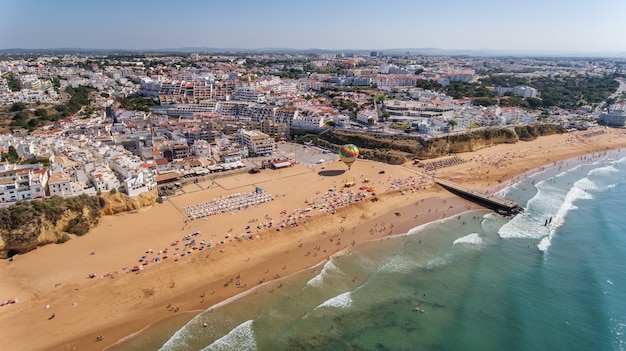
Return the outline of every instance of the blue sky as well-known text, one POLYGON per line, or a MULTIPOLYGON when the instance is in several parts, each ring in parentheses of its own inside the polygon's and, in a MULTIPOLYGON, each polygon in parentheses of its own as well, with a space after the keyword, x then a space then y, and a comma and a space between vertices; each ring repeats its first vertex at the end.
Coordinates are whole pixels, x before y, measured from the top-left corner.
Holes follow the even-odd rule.
POLYGON ((0 0, 0 48, 93 48, 148 49, 192 47, 244 48, 285 47, 299 49, 315 48, 336 50, 345 49, 435 48, 452 49, 535 50, 573 52, 626 52, 626 0, 535 0, 517 1, 495 0, 389 0, 385 1, 359 0, 318 0, 312 1, 290 0, 186 0, 178 1, 146 0, 0 0))

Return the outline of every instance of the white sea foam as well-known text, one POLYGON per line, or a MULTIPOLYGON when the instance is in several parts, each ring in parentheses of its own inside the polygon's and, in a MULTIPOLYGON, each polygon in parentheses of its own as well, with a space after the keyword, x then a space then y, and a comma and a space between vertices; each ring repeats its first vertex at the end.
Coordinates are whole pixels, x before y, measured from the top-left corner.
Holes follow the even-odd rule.
POLYGON ((444 218, 423 224, 413 228, 408 231, 407 235, 410 235, 415 234, 428 228, 432 226, 435 226, 449 219, 450 218, 444 218))
POLYGON ((522 235, 515 233, 510 229, 519 229, 519 227, 511 226, 499 232, 501 237, 526 237, 543 238, 536 247, 543 252, 547 252, 551 245, 551 241, 556 229, 563 224, 563 220, 570 211, 577 208, 574 204, 575 201, 581 199, 591 199, 592 197, 586 190, 597 189, 596 183, 586 177, 577 180, 564 196, 559 195, 558 192, 549 190, 550 188, 546 186, 545 189, 540 189, 537 195, 533 199, 529 200, 529 208, 537 211, 529 211, 530 215, 524 216, 519 216, 522 222, 526 219, 526 224, 531 223, 537 227, 532 230, 521 231, 522 235), (540 225, 541 220, 545 220, 548 216, 555 219, 550 221, 549 226, 544 222, 543 226, 540 225))
POLYGON ((388 272, 407 273, 416 268, 419 265, 413 259, 402 255, 395 255, 388 260, 380 267, 379 271, 384 272, 388 272))
POLYGON ((358 266, 363 268, 362 269, 365 271, 371 271, 371 270, 376 268, 379 266, 379 262, 369 257, 365 256, 358 256, 357 258, 358 266))
POLYGON ((597 190, 598 188, 595 182, 594 182, 590 179, 586 177, 577 181, 574 185, 580 189, 587 191, 588 190, 597 190))
POLYGON ((329 299, 323 302, 323 303, 316 307, 316 309, 321 308, 349 308, 352 304, 351 292, 344 293, 329 299))
POLYGON ((422 267, 428 269, 430 269, 443 266, 448 264, 449 263, 452 256, 450 253, 447 253, 442 256, 439 256, 431 259, 420 265, 422 267))
POLYGON ((170 350, 178 348, 186 348, 190 347, 185 340, 189 340, 193 335, 190 326, 199 324, 201 319, 201 313, 192 318, 189 322, 175 332, 166 343, 162 345, 159 351, 163 351, 170 350))
POLYGON ((552 235, 548 235, 543 238, 537 246, 538 249, 543 252, 547 252, 551 244, 552 235))
POLYGON ((588 175, 604 175, 616 172, 619 172, 619 170, 612 165, 607 166, 593 169, 588 172, 588 175))
POLYGON ((483 216, 481 221, 480 222, 481 226, 485 232, 491 232, 492 227, 493 229, 493 224, 498 222, 499 220, 499 216, 493 213, 488 213, 483 216))
POLYGON ((606 184, 607 180, 614 181, 615 176, 612 176, 612 174, 621 172, 615 166, 615 162, 613 164, 595 169, 590 170, 588 173, 588 178, 596 179, 597 183, 596 187, 591 190, 598 190, 605 191, 613 188, 619 183, 612 183, 606 184))
POLYGON ((503 225, 498 231, 498 235, 503 238, 539 238, 548 235, 548 230, 544 225, 544 219, 552 213, 556 211, 561 201, 555 194, 551 194, 547 191, 540 189, 536 195, 527 202, 527 207, 523 213, 514 217, 513 219, 503 225))
POLYGON ((614 346, 614 350, 625 351, 626 349, 626 340, 623 336, 625 335, 624 330, 626 330, 626 323, 621 322, 625 319, 623 315, 619 315, 615 317, 610 318, 611 324, 610 328, 612 333, 614 334, 615 338, 613 342, 614 346))
POLYGON ((582 178, 574 183, 574 186, 570 188, 568 192, 565 197, 564 201, 560 207, 556 215, 556 219, 562 219, 570 210, 578 208, 573 204, 576 200, 583 199, 592 199, 592 196, 584 189, 590 189, 595 187, 595 183, 594 183, 587 178, 582 178))
POLYGON ((617 160, 613 161, 614 163, 619 164, 626 163, 626 157, 623 157, 617 160))
POLYGON ((478 233, 473 233, 466 236, 456 239, 453 243, 453 245, 459 244, 463 244, 478 245, 483 244, 483 240, 482 239, 478 233))
POLYGON ((321 286, 324 282, 325 277, 329 276, 329 275, 334 273, 343 274, 343 272, 330 260, 326 262, 326 263, 320 273, 315 276, 308 281, 306 285, 313 287, 317 287, 321 286))
POLYGON ((575 201, 579 199, 592 199, 592 196, 585 189, 596 189, 595 183, 586 177, 575 182, 566 195, 562 204, 556 214, 556 221, 554 221, 547 236, 543 238, 537 246, 540 251, 547 252, 551 245, 551 241, 557 227, 561 226, 568 212, 577 208, 574 204, 575 201))
POLYGON ((561 172, 555 175, 554 178, 558 178, 563 177, 569 174, 569 172, 576 169, 577 168, 582 167, 579 165, 571 169, 564 171, 561 172))
MULTIPOLYGON (((537 185, 538 191, 536 195, 528 201, 526 211, 522 214, 517 216, 500 228, 498 234, 503 238, 540 238, 553 235, 555 228, 561 225, 568 212, 576 208, 574 202, 579 199, 591 199, 592 197, 586 190, 597 188, 594 182, 587 178, 582 178, 575 182, 568 192, 564 196, 559 193, 558 189, 551 186, 550 182, 539 182, 537 185), (554 219, 547 226, 545 220, 550 217, 554 219)), ((540 250, 546 251, 550 244, 549 239, 546 239, 538 246, 540 250)))
POLYGON ((249 351, 257 350, 257 347, 252 326, 253 320, 249 320, 236 327, 223 337, 215 341, 210 345, 201 350, 204 351, 220 351, 251 350, 249 351))
POLYGON ((483 216, 483 219, 496 220, 499 218, 494 214, 492 213, 488 213, 483 216))

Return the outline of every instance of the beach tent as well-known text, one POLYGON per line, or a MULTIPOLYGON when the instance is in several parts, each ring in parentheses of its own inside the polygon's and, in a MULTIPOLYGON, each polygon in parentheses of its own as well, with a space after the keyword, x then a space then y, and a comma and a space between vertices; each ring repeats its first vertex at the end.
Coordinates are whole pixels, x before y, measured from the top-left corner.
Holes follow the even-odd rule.
POLYGON ((289 167, 292 165, 291 162, 287 161, 283 161, 281 162, 277 162, 271 163, 272 168, 277 169, 288 167, 289 167))

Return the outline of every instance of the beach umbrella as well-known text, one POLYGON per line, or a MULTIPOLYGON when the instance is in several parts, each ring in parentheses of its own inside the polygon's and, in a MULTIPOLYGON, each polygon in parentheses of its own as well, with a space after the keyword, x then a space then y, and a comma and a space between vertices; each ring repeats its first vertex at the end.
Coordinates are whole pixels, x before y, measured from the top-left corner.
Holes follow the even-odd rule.
POLYGON ((358 157, 359 153, 359 150, 357 146, 353 144, 347 144, 342 146, 339 150, 339 156, 341 161, 348 166, 349 170, 351 166, 354 162, 355 162, 358 157))

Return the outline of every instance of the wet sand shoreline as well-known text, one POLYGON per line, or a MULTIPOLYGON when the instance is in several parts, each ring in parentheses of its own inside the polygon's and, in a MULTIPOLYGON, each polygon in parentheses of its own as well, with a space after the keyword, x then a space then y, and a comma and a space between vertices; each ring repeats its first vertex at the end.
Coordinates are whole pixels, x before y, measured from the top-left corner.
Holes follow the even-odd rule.
MULTIPOLYGON (((423 184, 403 193, 388 187, 394 179, 419 179, 423 170, 412 165, 394 166, 359 160, 348 173, 344 171, 335 176, 320 175, 321 167, 311 168, 299 166, 276 173, 262 173, 260 178, 245 174, 196 185, 189 185, 185 194, 171 198, 165 203, 136 213, 105 217, 99 227, 84 237, 75 238, 62 245, 50 245, 21 256, 13 262, 0 262, 2 298, 19 298, 19 303, 0 309, 0 333, 8 348, 39 350, 99 350, 153 323, 186 311, 203 310, 258 285, 260 281, 271 282, 319 264, 331 256, 373 239, 406 232, 416 226, 463 212, 475 206, 435 186, 423 184), (346 179, 354 179, 359 187, 366 177, 377 190, 378 201, 365 200, 337 209, 336 214, 320 213, 302 218, 297 226, 278 231, 272 230, 253 231, 254 240, 226 238, 229 228, 237 235, 254 219, 261 221, 269 217, 277 223, 286 217, 280 212, 308 206, 303 201, 319 197, 331 187, 341 188, 346 179), (225 213, 202 220, 187 221, 180 209, 185 206, 209 200, 223 194, 253 190, 256 186, 275 196, 274 201, 231 214, 225 213), (146 250, 163 250, 171 241, 198 230, 206 241, 225 240, 223 246, 197 251, 175 262, 150 263, 141 273, 122 272, 121 267, 131 267, 146 250), (386 224, 384 231, 370 232, 376 225, 386 224), (104 341, 94 341, 98 334, 104 334, 104 341), (90 279, 86 276, 94 271, 98 278, 90 279), (55 319, 47 319, 54 312, 55 319)), ((436 170, 434 175, 469 185, 479 190, 490 191, 531 170, 577 156, 626 147, 626 139, 621 130, 609 130, 607 135, 581 139, 568 134, 544 137, 535 141, 487 148, 476 152, 458 155, 467 162, 455 166, 436 170)), ((327 169, 341 169, 341 163, 326 164, 327 169)))

